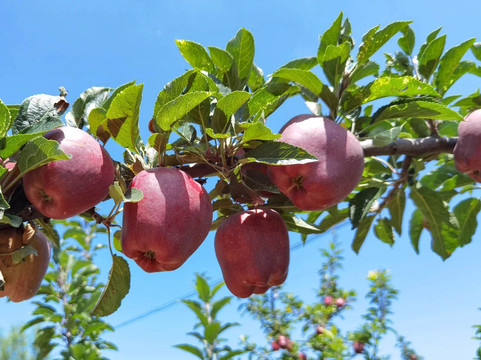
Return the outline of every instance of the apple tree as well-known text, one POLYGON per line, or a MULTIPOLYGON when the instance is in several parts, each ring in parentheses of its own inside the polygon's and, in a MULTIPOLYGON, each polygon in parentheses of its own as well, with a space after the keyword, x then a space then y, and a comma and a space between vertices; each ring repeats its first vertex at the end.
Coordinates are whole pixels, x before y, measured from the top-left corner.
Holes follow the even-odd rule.
POLYGON ((358 253, 370 231, 384 243, 391 244, 402 234, 403 224, 409 223, 408 235, 415 251, 419 251, 419 240, 424 231, 432 236, 432 250, 445 260, 459 247, 469 244, 475 231, 481 204, 475 193, 481 165, 477 155, 481 142, 481 94, 475 88, 462 94, 449 93, 454 83, 469 74, 481 77, 481 45, 473 38, 445 50, 446 37, 438 28, 421 41, 417 40, 408 20, 368 29, 358 47, 354 41, 349 20, 341 13, 313 46, 312 56, 293 60, 266 76, 255 62, 254 35, 242 28, 223 49, 186 40, 175 41, 182 55, 192 68, 165 85, 156 98, 150 121, 139 121, 143 86, 132 81, 117 88, 91 87, 81 94, 68 113, 67 92, 62 88, 59 96, 37 95, 26 98, 21 105, 0 104, 0 183, 3 195, 0 199, 1 244, 15 237, 11 247, 0 246, 0 296, 10 296, 22 286, 28 299, 38 289, 39 279, 19 283, 9 273, 22 273, 23 263, 46 258, 24 233, 27 224, 38 233, 42 232, 58 247, 51 220, 79 215, 106 226, 109 234, 123 208, 123 230, 116 230, 109 242, 113 263, 107 286, 92 313, 105 316, 116 310, 129 288, 129 268, 121 252, 147 271, 169 271, 181 266, 198 247, 209 231, 220 229, 216 241, 217 257, 230 291, 242 297, 264 292, 285 279, 289 254, 287 246, 274 255, 272 243, 288 236, 288 231, 306 235, 321 233, 346 220, 355 229, 351 248, 358 253), (282 114, 282 104, 294 97, 302 97, 307 106, 306 112, 286 121, 279 134, 271 130, 269 118, 273 113, 282 114), (123 158, 112 160, 104 145, 114 140, 124 149, 123 158), (97 204, 111 198, 112 209, 103 215, 96 211, 97 204), (398 48, 382 56, 378 52, 386 43, 397 41, 398 48), (141 127, 151 131, 149 138, 141 138, 141 127), (262 218, 263 226, 243 226, 262 218), (246 284, 251 290, 240 292, 237 284, 246 284), (233 245, 242 243, 242 251, 234 254, 233 245), (259 249, 246 245, 262 239, 259 249), (408 201, 415 207, 410 214, 405 210, 408 201), (249 260, 249 271, 238 268, 249 260), (271 260, 280 256, 285 260, 277 263, 271 260), (277 226, 280 219, 286 226, 277 226))

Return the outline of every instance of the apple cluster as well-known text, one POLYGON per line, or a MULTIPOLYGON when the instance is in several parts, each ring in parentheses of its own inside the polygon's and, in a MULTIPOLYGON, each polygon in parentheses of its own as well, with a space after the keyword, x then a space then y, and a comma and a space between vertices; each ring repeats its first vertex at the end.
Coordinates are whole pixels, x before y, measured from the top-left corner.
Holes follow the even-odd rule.
MULTIPOLYGON (((202 185, 185 172, 177 168, 159 167, 140 171, 133 179, 130 186, 143 192, 143 198, 138 202, 126 202, 124 206, 121 244, 123 253, 147 272, 172 271, 181 266, 199 247, 210 231, 213 215, 213 209, 210 197, 202 185)), ((317 161, 292 165, 268 165, 266 172, 270 180, 298 208, 304 210, 321 210, 339 203, 353 190, 360 180, 364 165, 362 148, 354 135, 333 121, 326 118, 300 115, 290 120, 281 130, 281 141, 300 147, 317 157, 317 161)), ((61 150, 70 156, 69 160, 51 162, 26 173, 23 178, 23 185, 27 198, 36 209, 46 217, 54 219, 65 219, 89 210, 106 198, 115 178, 115 165, 106 150, 91 136, 81 129, 70 127, 61 127, 48 132, 44 137, 58 142, 61 150)), ((229 216, 220 224, 215 236, 215 251, 228 289, 235 295, 242 298, 255 294, 265 293, 270 287, 282 284, 287 277, 289 262, 289 240, 287 227, 279 213, 269 207, 256 207, 229 216)), ((38 261, 43 266, 48 263, 49 252, 38 261)), ((5 277, 12 276, 0 268, 5 277)), ((40 283, 40 278, 36 282, 37 290, 40 283)), ((13 283, 11 277, 5 282, 13 283)), ((45 275, 46 268, 39 274, 45 275)))

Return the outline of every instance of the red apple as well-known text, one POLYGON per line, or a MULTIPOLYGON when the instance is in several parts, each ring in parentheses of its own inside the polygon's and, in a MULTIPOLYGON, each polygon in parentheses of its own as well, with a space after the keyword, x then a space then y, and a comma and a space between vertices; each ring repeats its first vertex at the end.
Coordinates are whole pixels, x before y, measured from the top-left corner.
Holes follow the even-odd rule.
POLYGON ((359 341, 355 341, 353 344, 353 348, 356 354, 359 354, 363 352, 364 348, 364 343, 363 343, 359 341))
MULTIPOLYGON (((4 163, 4 167, 7 169, 7 173, 4 174, 1 183, 2 187, 2 191, 13 182, 20 173, 19 168, 15 165, 17 165, 15 161, 7 159, 8 160, 4 163)), ((15 189, 17 185, 17 184, 11 186, 7 191, 3 193, 6 197, 7 196, 12 193, 15 189)))
POLYGON ((38 255, 29 255, 21 262, 17 264, 13 263, 11 255, 6 255, 0 256, 0 270, 5 280, 4 291, 0 290, 0 297, 7 297, 14 302, 20 302, 32 298, 37 292, 46 273, 50 259, 50 246, 48 240, 44 234, 27 224, 23 231, 18 228, 9 228, 0 232, 0 254, 8 254, 18 250, 25 245, 29 245, 36 249, 38 255))
POLYGON ((45 138, 59 142, 61 150, 73 156, 68 160, 54 161, 33 170, 24 175, 23 182, 26 196, 35 208, 48 217, 56 219, 65 219, 79 214, 93 207, 105 199, 109 191, 109 186, 114 182, 114 165, 108 153, 94 138, 84 131, 74 127, 60 127, 45 134, 45 138))
POLYGON ((324 297, 323 301, 324 305, 329 306, 331 306, 332 305, 334 300, 332 296, 327 295, 327 296, 324 297))
POLYGON ((304 210, 322 210, 341 202, 357 185, 361 178, 364 167, 363 149, 354 135, 330 119, 308 115, 300 115, 290 120, 281 131, 282 136, 279 140, 302 148, 318 158, 318 161, 304 164, 294 165, 269 166, 269 176, 272 182, 277 185, 280 191, 290 199, 297 208, 304 210))
POLYGON ((212 205, 205 189, 188 174, 175 168, 156 168, 142 171, 134 177, 130 187, 143 191, 143 199, 136 203, 125 203, 123 217, 123 227, 121 240, 122 250, 126 256, 135 260, 140 267, 147 272, 171 271, 181 266, 197 249, 209 233, 212 220, 212 205))
POLYGON ((318 326, 316 329, 316 333, 319 335, 323 334, 325 332, 325 328, 321 326, 318 326))
POLYGON ((307 358, 306 354, 302 352, 301 352, 298 354, 298 358, 302 360, 306 360, 307 358))
POLYGON ((288 337, 283 335, 279 335, 277 341, 280 347, 280 348, 285 349, 288 347, 289 339, 288 337))
POLYGON ((281 216, 275 211, 271 209, 254 209, 232 215, 219 226, 215 238, 215 247, 216 255, 222 271, 225 282, 229 290, 237 297, 246 298, 253 294, 263 294, 272 286, 281 285, 287 277, 289 261, 289 247, 288 230, 281 216))
POLYGON ((345 306, 345 299, 343 298, 337 298, 336 301, 336 305, 339 309, 340 308, 344 306, 345 306))
POLYGON ((481 110, 476 110, 467 115, 464 120, 459 123, 458 130, 458 139, 453 152, 455 165, 458 170, 465 173, 477 181, 481 183, 481 158, 479 155, 481 151, 481 110))
POLYGON ((278 351, 280 348, 280 346, 278 342, 276 341, 272 341, 271 346, 272 344, 272 350, 274 351, 278 351))

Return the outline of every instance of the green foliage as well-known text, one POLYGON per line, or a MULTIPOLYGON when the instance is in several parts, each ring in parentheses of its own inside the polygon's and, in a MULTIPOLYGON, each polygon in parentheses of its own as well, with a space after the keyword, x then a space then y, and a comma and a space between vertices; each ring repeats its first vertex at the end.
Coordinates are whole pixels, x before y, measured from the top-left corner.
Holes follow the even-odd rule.
POLYGON ((362 354, 366 360, 380 360, 389 358, 378 355, 380 341, 390 332, 396 335, 402 358, 411 360, 408 356, 415 355, 422 359, 412 349, 409 343, 392 328, 389 316, 392 311, 392 303, 396 298, 397 290, 392 287, 388 271, 372 271, 368 273, 369 289, 367 295, 370 305, 363 317, 365 321, 356 331, 344 331, 338 327, 336 319, 346 316, 348 310, 354 306, 357 294, 352 290, 344 290, 339 283, 339 271, 342 267, 342 251, 335 241, 330 243, 328 248, 321 251, 324 260, 319 271, 320 283, 316 302, 308 304, 288 293, 282 292, 280 288, 274 288, 264 295, 250 297, 242 306, 244 311, 256 319, 266 335, 268 345, 261 345, 250 342, 248 338, 244 341, 249 354, 249 359, 298 359, 299 352, 306 354, 308 359, 334 359, 343 360, 353 357, 353 342, 360 342, 364 344, 364 350, 362 354), (286 349, 273 346, 279 343, 280 335, 290 340, 286 349), (292 335, 301 330, 302 336, 297 340, 292 339, 292 335), (342 298, 342 303, 336 303, 342 298))
POLYGON ((40 327, 36 334, 34 343, 41 351, 39 358, 43 358, 51 353, 56 348, 62 359, 106 359, 102 356, 103 350, 118 350, 115 345, 102 339, 102 334, 106 331, 114 331, 110 325, 91 313, 104 287, 98 280, 99 269, 93 262, 96 252, 105 246, 97 243, 96 236, 106 232, 104 228, 98 225, 90 225, 84 221, 72 220, 56 221, 56 225, 63 229, 62 240, 59 248, 54 248, 54 253, 49 270, 45 277, 45 282, 41 287, 38 293, 40 299, 34 302, 36 307, 33 313, 35 317, 23 326, 23 331, 33 326, 40 327))
POLYGON ((222 323, 217 317, 219 311, 231 302, 232 297, 229 296, 214 300, 215 295, 222 288, 224 284, 220 283, 212 287, 207 283, 208 279, 200 274, 196 274, 195 290, 200 301, 194 300, 181 300, 187 307, 194 312, 199 322, 194 325, 194 329, 201 328, 201 331, 187 333, 202 342, 202 347, 198 347, 190 344, 181 344, 174 346, 193 355, 202 360, 227 360, 244 353, 244 351, 239 349, 237 350, 233 349, 227 345, 223 345, 227 340, 220 337, 225 331, 232 327, 240 325, 237 323, 222 323))
POLYGON ((20 328, 12 327, 6 334, 0 333, 0 360, 32 360, 36 359, 39 352, 33 345, 29 345, 29 340, 30 335, 25 332, 20 331, 20 328))

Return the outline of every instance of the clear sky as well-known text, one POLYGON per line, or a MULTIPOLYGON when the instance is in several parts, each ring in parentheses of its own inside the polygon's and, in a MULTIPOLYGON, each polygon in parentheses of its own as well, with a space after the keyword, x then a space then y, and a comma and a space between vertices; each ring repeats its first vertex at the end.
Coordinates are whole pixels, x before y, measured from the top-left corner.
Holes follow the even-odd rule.
MULTIPOLYGON (((412 20, 418 47, 429 32, 441 26, 447 36, 447 47, 473 37, 481 41, 479 26, 481 7, 477 1, 461 0, 453 2, 401 0, 287 1, 246 0, 242 1, 198 0, 157 1, 151 0, 103 0, 64 1, 0 0, 0 98, 7 104, 19 103, 28 96, 39 93, 57 94, 58 86, 68 88, 71 104, 82 91, 92 86, 106 86, 115 87, 132 80, 145 84, 140 122, 142 139, 147 140, 147 122, 151 115, 156 96, 166 83, 184 72, 190 66, 180 57, 174 39, 192 40, 205 45, 222 47, 243 26, 253 33, 256 43, 255 62, 267 75, 291 59, 317 54, 318 36, 328 27, 341 11, 351 20, 354 35, 359 45, 362 34, 375 25, 385 25, 396 20, 412 20)), ((349 249, 353 235, 347 226, 335 233, 346 250, 340 286, 358 291, 359 299, 342 323, 344 329, 354 329, 362 322, 360 317, 367 305, 363 297, 367 290, 366 274, 370 269, 390 268, 394 284, 400 291, 399 299, 394 306, 393 324, 427 360, 471 359, 477 347, 472 326, 481 323, 481 270, 479 233, 471 244, 457 251, 445 262, 430 251, 430 238, 424 235, 421 242, 421 255, 416 255, 410 246, 406 227, 403 235, 391 249, 370 235, 358 256, 349 249)), ((214 280, 222 276, 215 258, 212 232, 199 250, 179 269, 170 273, 145 274, 131 261, 132 281, 131 289, 118 312, 106 319, 114 326, 191 291, 195 272, 205 272, 214 280)), ((191 340, 184 334, 192 329, 194 318, 183 305, 176 305, 118 329, 106 337, 119 346, 120 351, 105 353, 110 359, 191 359, 195 358, 171 346, 191 340)), ((318 283, 317 273, 321 259, 318 251, 332 237, 328 234, 310 242, 304 247, 292 253, 290 272, 285 288, 306 300, 311 300, 318 283)), ((241 334, 249 334, 256 343, 264 343, 257 324, 237 312, 238 301, 234 301, 232 306, 220 315, 226 321, 238 321, 243 325, 228 333, 234 347, 241 334)), ((0 330, 24 322, 31 317, 32 306, 28 304, 12 304, 0 298, 0 330)), ((276 114, 269 118, 268 125, 277 131, 290 117, 307 111, 301 100, 288 101, 276 114)), ((459 93, 470 94, 480 86, 480 80, 472 78, 455 88, 459 93)), ((393 349, 393 338, 388 338, 383 345, 384 354, 394 353, 393 360, 399 359, 398 351, 393 349)), ((110 261, 106 253, 99 261, 106 282, 110 261)), ((111 143, 108 148, 114 158, 121 159, 120 147, 111 143)), ((293 233, 290 243, 297 243, 301 238, 293 233)))

